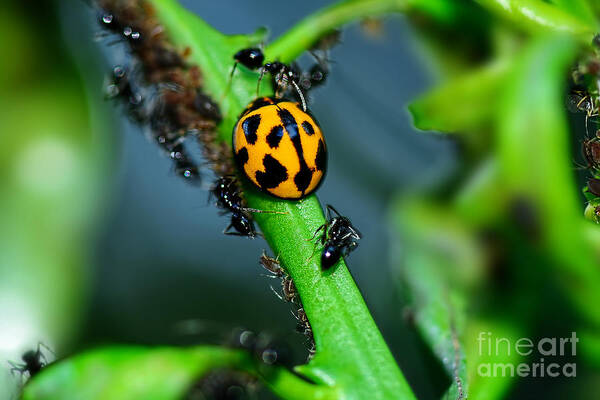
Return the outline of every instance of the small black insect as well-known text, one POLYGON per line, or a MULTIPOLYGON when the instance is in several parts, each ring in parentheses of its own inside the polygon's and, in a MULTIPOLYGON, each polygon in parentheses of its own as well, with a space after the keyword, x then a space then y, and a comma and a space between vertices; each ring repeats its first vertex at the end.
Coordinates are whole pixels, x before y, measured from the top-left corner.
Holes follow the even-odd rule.
POLYGON ((580 87, 572 89, 567 98, 566 106, 569 111, 574 113, 583 112, 589 117, 594 116, 594 102, 592 97, 588 91, 580 87))
POLYGON ((202 183, 201 175, 198 166, 188 157, 183 144, 183 137, 175 134, 166 134, 157 134, 155 138, 160 147, 165 151, 174 162, 175 168, 175 173, 191 184, 198 185, 202 183))
POLYGON ((128 116, 138 123, 145 123, 148 118, 148 112, 145 107, 145 101, 141 89, 135 84, 132 76, 133 72, 129 68, 117 65, 113 69, 109 79, 109 83, 106 88, 106 93, 108 98, 118 100, 124 104, 128 116))
POLYGON ((142 42, 142 37, 141 33, 132 27, 122 23, 115 15, 107 11, 103 11, 98 14, 98 22, 101 27, 113 33, 121 36, 128 41, 130 45, 134 46, 142 42))
POLYGON ((23 362, 22 364, 18 364, 11 361, 7 361, 11 367, 11 373, 18 372, 22 375, 25 373, 28 373, 30 378, 33 377, 41 371, 48 363, 46 358, 42 351, 42 346, 51 352, 49 348, 41 343, 38 343, 37 349, 27 351, 23 354, 21 358, 23 362))
POLYGON ((256 70, 262 66, 264 62, 264 55, 261 49, 257 48, 248 48, 238 51, 233 57, 235 61, 234 67, 231 74, 233 74, 238 63, 243 65, 247 68, 252 70, 256 70))
POLYGON ((275 96, 279 98, 293 85, 301 101, 304 111, 306 111, 306 102, 303 94, 298 84, 300 78, 300 74, 297 69, 293 66, 276 61, 263 64, 265 59, 264 54, 260 48, 247 48, 239 51, 233 56, 235 63, 230 78, 230 84, 236 68, 239 63, 251 70, 255 70, 260 69, 260 76, 257 83, 257 97, 260 90, 260 85, 265 73, 270 73, 273 78, 273 83, 276 89, 275 96))
POLYGON ((260 210, 249 209, 243 206, 243 201, 234 178, 230 177, 220 177, 215 182, 210 193, 216 200, 216 206, 222 210, 222 214, 231 213, 231 221, 229 225, 223 232, 228 235, 245 236, 253 238, 257 235, 253 220, 249 214, 251 212, 260 212, 260 210))
POLYGON ((287 214, 284 212, 260 210, 243 206, 243 200, 235 178, 230 176, 217 178, 211 189, 210 195, 216 199, 216 206, 222 210, 222 214, 231 213, 231 220, 230 225, 222 232, 228 235, 245 236, 253 238, 260 234, 257 233, 250 213, 262 213, 287 214))
POLYGON ((307 91, 322 85, 324 84, 328 76, 329 70, 325 65, 320 63, 315 63, 309 70, 309 71, 302 74, 299 83, 302 88, 307 91))
POLYGON ((587 182, 588 191, 594 195, 600 197, 600 179, 594 178, 589 178, 587 182))
POLYGON ((323 270, 326 270, 333 266, 339 260, 342 255, 346 256, 358 246, 358 241, 362 236, 360 232, 355 228, 347 217, 343 216, 331 205, 327 205, 327 222, 319 227, 314 233, 313 238, 322 231, 320 240, 324 247, 321 256, 321 265, 323 270), (330 215, 334 213, 334 218, 330 215))
POLYGON ((598 130, 594 138, 590 139, 584 139, 582 143, 582 151, 587 164, 586 168, 590 168, 596 170, 600 170, 600 130, 598 130))

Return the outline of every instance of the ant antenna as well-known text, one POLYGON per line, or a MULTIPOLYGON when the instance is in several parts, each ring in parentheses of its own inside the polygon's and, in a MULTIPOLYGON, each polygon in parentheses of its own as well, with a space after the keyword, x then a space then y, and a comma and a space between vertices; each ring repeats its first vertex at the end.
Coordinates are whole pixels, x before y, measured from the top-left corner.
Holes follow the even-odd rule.
POLYGON ((296 82, 293 80, 291 80, 291 82, 294 86, 300 98, 302 103, 303 110, 305 113, 307 109, 306 106, 306 102, 303 94, 296 82))

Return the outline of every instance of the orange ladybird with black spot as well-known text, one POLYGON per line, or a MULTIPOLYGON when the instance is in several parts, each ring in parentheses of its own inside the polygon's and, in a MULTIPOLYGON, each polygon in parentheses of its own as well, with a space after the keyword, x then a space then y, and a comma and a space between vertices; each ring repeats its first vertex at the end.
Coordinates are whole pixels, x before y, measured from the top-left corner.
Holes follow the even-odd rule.
POLYGON ((325 176, 327 164, 327 149, 321 129, 314 117, 298 103, 266 97, 254 100, 245 110, 234 128, 233 139, 234 156, 238 167, 250 181, 263 191, 278 198, 289 199, 301 199, 316 191, 325 176))

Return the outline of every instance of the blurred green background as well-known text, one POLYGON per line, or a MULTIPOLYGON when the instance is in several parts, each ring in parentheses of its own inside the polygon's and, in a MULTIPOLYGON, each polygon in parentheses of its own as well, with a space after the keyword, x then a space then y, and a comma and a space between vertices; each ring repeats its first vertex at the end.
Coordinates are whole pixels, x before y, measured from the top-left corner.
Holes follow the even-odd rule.
MULTIPOLYGON (((467 360, 480 330, 511 338, 567 337, 573 330, 581 334, 582 352, 577 354, 577 378, 529 378, 497 384, 487 398, 596 399, 600 393, 597 307, 599 230, 590 222, 583 221, 585 171, 576 171, 573 159, 580 160, 579 144, 585 134, 583 114, 568 115, 556 93, 566 97, 567 66, 573 61, 574 44, 545 37, 531 41, 468 2, 457 2, 455 20, 438 25, 420 15, 392 16, 368 28, 354 24, 343 31, 342 43, 331 51, 332 71, 326 85, 310 94, 311 107, 328 138, 331 165, 318 197, 349 216, 365 237, 349 259, 350 268, 380 329, 419 399, 440 398, 450 383, 444 372, 448 363, 437 361, 436 335, 426 331, 438 323, 437 313, 462 334, 467 360), (459 138, 416 132, 405 106, 436 84, 473 71, 471 81, 417 102, 412 109, 417 127, 429 130, 465 131, 459 138)), ((90 347, 110 343, 175 344, 220 343, 236 325, 271 331, 289 340, 301 362, 305 354, 303 337, 295 332, 289 305, 275 298, 257 260, 266 243, 221 235, 227 222, 208 201, 207 190, 190 187, 173 173, 172 165, 116 105, 104 99, 105 78, 113 65, 132 63, 128 52, 109 38, 99 38, 95 11, 83 2, 37 2, 35 8, 10 0, 0 11, 0 46, 8 58, 0 65, 0 126, 2 141, 0 163, 0 360, 15 360, 42 340, 61 358, 90 347), (187 320, 199 321, 192 333, 178 329, 187 320)), ((244 33, 266 24, 274 38, 301 18, 324 5, 319 0, 277 4, 226 0, 215 3, 182 2, 223 33, 244 33)), ((0 371, 0 398, 10 397, 20 381, 5 368, 0 371)), ((490 384, 476 379, 470 381, 477 399, 485 397, 490 384)), ((204 183, 209 186, 213 176, 204 168, 204 183)), ((192 154, 201 162, 199 147, 192 154)))

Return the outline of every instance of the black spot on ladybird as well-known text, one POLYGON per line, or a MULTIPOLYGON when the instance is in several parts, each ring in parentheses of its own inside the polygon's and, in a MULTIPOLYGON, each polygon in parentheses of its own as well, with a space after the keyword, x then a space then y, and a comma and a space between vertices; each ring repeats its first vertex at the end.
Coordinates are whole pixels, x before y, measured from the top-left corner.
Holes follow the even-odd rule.
POLYGON ((242 147, 237 153, 236 158, 240 166, 242 166, 248 162, 249 158, 249 156, 248 151, 246 147, 242 147))
POLYGON ((304 165, 300 170, 294 177, 294 181, 296 186, 300 192, 304 193, 310 184, 313 175, 313 171, 304 165))
POLYGON ((314 135, 315 132, 311 123, 307 121, 303 121, 305 122, 302 122, 302 126, 307 134, 308 135, 310 136, 314 135))
POLYGON ((288 175, 287 170, 279 161, 274 158, 268 153, 263 159, 263 164, 265 168, 265 172, 257 171, 255 175, 256 179, 259 184, 261 188, 266 189, 275 188, 281 183, 288 179, 288 175))
POLYGON ((242 126, 247 142, 252 145, 256 143, 257 137, 257 131, 260 124, 261 118, 259 114, 247 118, 243 121, 242 126))
POLYGON ((277 148, 282 138, 284 133, 283 126, 279 125, 273 127, 270 133, 267 135, 266 140, 270 147, 273 148, 277 148))
POLYGON ((325 171, 326 166, 327 162, 327 156, 323 140, 319 140, 319 143, 315 160, 315 163, 317 170, 321 171, 325 171))

